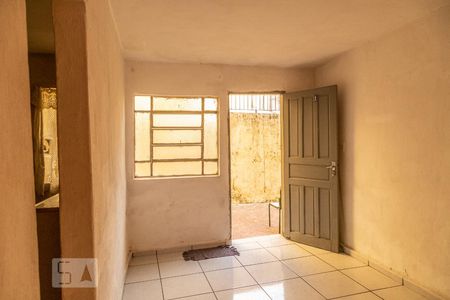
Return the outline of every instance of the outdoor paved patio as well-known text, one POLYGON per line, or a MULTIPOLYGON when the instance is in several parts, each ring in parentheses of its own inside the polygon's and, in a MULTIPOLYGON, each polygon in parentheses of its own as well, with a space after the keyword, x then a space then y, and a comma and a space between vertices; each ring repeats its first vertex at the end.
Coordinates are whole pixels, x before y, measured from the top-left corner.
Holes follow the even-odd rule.
POLYGON ((254 203, 250 204, 232 204, 232 238, 237 239, 255 236, 278 234, 279 211, 271 206, 272 227, 269 227, 268 212, 268 203, 254 203))

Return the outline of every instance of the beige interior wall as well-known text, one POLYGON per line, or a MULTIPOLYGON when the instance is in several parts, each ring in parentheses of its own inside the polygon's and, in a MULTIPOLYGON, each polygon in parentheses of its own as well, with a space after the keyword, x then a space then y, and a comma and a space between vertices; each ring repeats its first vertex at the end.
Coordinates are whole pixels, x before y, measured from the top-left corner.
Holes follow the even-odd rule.
MULTIPOLYGON (((53 5, 53 14, 55 34, 58 100, 58 127, 60 182, 60 214, 61 256, 68 258, 94 258, 93 205, 91 160, 89 122, 88 87, 86 43, 85 4, 81 1, 54 0, 53 5)), ((95 299, 96 290, 91 288, 81 289, 66 289, 62 290, 63 299, 95 299)))
POLYGON ((94 217, 94 232, 95 254, 98 259, 99 273, 99 287, 97 295, 97 299, 121 299, 123 284, 127 266, 128 247, 126 236, 126 189, 125 166, 125 134, 124 62, 122 57, 120 44, 107 0, 87 1, 87 36, 89 92, 90 139, 91 145, 92 173, 94 205, 93 209, 94 217))
POLYGON ((87 1, 55 0, 54 11, 59 103, 59 120, 61 199, 61 233, 63 257, 95 257, 98 261, 98 276, 99 280, 97 289, 63 289, 63 299, 121 299, 123 285, 127 262, 126 223, 125 219, 126 203, 124 126, 124 91, 123 62, 121 50, 107 1, 87 1))
POLYGON ((0 299, 39 299, 38 254, 37 246, 36 215, 34 205, 34 188, 31 125, 30 100, 28 70, 25 1, 5 0, 0 2, 0 91, 0 129, 0 151, 2 158, 2 165, 0 169, 0 263, 0 299))
POLYGON ((279 201, 281 190, 281 139, 280 114, 252 113, 244 113, 232 112, 230 115, 230 132, 231 192, 232 203, 255 203, 279 201))
POLYGON ((427 17, 334 59, 316 71, 316 86, 337 84, 339 91, 339 110, 342 205, 341 232, 343 243, 434 291, 450 299, 450 221, 450 187, 448 183, 450 161, 450 7, 447 6, 427 17))
POLYGON ((147 63, 138 61, 127 61, 125 69, 126 85, 126 144, 127 190, 128 205, 127 212, 128 234, 132 250, 141 251, 159 248, 166 248, 207 243, 222 242, 230 238, 230 215, 228 143, 228 92, 270 91, 279 90, 293 91, 313 87, 313 73, 308 70, 303 71, 292 69, 262 68, 213 65, 147 63), (220 177, 207 177, 167 179, 133 179, 133 125, 133 97, 134 93, 139 94, 174 95, 210 95, 219 97, 220 167, 220 177))

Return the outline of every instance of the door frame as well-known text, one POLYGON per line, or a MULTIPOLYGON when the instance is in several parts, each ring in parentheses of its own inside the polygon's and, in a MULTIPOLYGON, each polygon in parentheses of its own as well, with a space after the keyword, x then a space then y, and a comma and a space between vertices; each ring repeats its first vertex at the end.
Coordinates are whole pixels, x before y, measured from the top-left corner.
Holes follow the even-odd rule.
POLYGON ((284 95, 287 91, 278 90, 274 90, 270 91, 253 91, 249 92, 243 91, 227 91, 227 113, 228 143, 228 183, 229 201, 230 229, 229 241, 233 240, 232 231, 233 225, 231 187, 231 144, 230 107, 229 103, 230 95, 235 94, 276 94, 280 95, 280 140, 281 162, 281 181, 280 190, 281 188, 280 197, 279 230, 280 234, 284 236, 284 221, 283 216, 284 194, 284 182, 283 178, 284 174, 284 155, 283 122, 283 115, 284 95))

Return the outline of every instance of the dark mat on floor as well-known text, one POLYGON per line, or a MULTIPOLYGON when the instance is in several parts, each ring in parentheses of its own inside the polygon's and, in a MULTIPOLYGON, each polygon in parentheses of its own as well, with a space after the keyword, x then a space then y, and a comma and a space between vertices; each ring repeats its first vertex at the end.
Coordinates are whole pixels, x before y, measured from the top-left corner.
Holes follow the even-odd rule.
POLYGON ((216 258, 228 256, 240 255, 236 248, 232 246, 219 246, 217 247, 202 249, 191 250, 183 252, 183 256, 186 262, 187 261, 191 260, 196 261, 203 260, 212 258, 216 258))

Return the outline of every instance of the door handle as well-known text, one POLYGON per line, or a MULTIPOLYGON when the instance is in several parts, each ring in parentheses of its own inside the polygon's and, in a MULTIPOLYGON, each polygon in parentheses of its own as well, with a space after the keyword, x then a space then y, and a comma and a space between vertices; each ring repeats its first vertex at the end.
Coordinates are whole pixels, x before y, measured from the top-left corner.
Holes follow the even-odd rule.
POLYGON ((326 166, 326 168, 331 170, 331 176, 336 176, 337 172, 337 163, 334 161, 332 161, 329 166, 326 166))

